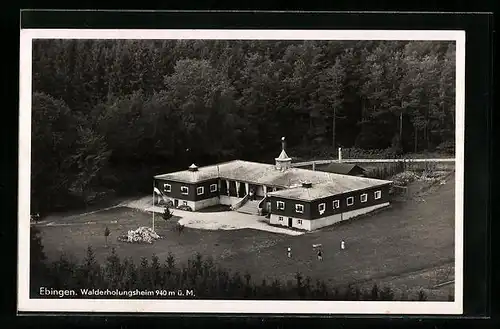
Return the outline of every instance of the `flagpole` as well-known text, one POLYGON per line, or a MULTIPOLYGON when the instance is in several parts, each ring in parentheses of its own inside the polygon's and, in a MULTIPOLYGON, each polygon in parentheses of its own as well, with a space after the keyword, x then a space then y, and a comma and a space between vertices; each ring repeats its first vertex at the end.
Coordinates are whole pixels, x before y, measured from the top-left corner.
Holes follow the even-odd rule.
POLYGON ((155 214, 155 210, 154 206, 155 208, 154 198, 155 192, 154 187, 155 189, 154 179, 153 182, 153 197, 152 201, 153 205, 152 211, 153 209, 152 225, 152 229, 154 233, 154 222, 155 224, 154 218, 155 214))

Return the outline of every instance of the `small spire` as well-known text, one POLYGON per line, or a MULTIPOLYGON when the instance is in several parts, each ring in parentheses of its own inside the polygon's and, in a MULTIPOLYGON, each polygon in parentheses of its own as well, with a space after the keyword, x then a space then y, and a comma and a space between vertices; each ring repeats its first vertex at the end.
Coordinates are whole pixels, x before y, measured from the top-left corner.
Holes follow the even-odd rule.
POLYGON ((275 157, 276 163, 276 168, 279 170, 285 170, 289 168, 291 163, 291 160, 286 153, 285 148, 285 137, 283 137, 281 138, 282 144, 282 150, 280 154, 276 159, 275 157))

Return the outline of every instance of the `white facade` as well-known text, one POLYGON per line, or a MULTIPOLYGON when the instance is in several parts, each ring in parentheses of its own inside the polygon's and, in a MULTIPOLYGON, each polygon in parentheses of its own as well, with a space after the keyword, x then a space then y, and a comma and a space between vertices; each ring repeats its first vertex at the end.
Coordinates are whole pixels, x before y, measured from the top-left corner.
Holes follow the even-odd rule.
POLYGON ((192 202, 194 204, 193 211, 199 210, 210 206, 214 206, 219 204, 219 197, 214 197, 212 198, 206 199, 198 201, 192 202))
POLYGON ((221 204, 224 205, 231 206, 242 200, 242 198, 226 196, 221 195, 216 197, 211 198, 197 201, 191 201, 180 199, 172 198, 168 198, 175 206, 177 200, 179 206, 186 205, 190 207, 193 211, 197 211, 204 208, 221 204))
POLYGON ((379 204, 342 213, 311 220, 289 217, 281 215, 271 214, 270 217, 270 224, 284 226, 289 227, 289 218, 291 218, 292 223, 292 227, 295 228, 310 231, 335 224, 336 223, 343 221, 365 214, 369 213, 377 209, 383 208, 389 206, 389 202, 379 204))
POLYGON ((219 202, 219 199, 220 197, 220 204, 224 205, 231 206, 235 204, 241 200, 242 198, 221 195, 217 201, 219 202))
POLYGON ((175 206, 175 200, 177 200, 179 206, 183 205, 187 205, 188 206, 194 211, 195 211, 211 206, 218 205, 219 203, 219 197, 215 197, 207 199, 198 201, 191 201, 179 199, 171 198, 170 199, 173 203, 175 206))
POLYGON ((274 225, 278 225, 288 227, 289 219, 291 218, 292 222, 292 226, 291 227, 303 230, 311 231, 311 220, 302 219, 298 218, 291 217, 281 215, 271 214, 270 217, 270 224, 274 225))

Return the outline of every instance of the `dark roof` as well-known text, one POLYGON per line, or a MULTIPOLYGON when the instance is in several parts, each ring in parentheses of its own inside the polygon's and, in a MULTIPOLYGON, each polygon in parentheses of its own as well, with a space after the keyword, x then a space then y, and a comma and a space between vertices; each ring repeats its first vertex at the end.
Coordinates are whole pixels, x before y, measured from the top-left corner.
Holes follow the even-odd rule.
POLYGON ((352 172, 352 171, 356 169, 360 171, 365 172, 366 170, 358 165, 354 164, 346 163, 330 163, 329 165, 321 169, 321 171, 340 174, 348 174, 352 172))

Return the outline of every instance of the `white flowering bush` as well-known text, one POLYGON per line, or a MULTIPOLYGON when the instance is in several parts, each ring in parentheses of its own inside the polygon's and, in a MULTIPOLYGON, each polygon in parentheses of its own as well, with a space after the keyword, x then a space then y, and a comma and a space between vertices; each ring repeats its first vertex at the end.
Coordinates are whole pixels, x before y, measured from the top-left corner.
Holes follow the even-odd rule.
POLYGON ((410 171, 405 171, 400 173, 393 176, 392 181, 393 181, 395 185, 405 186, 412 182, 413 182, 418 179, 419 179, 419 175, 414 172, 410 171))
POLYGON ((118 240, 122 242, 135 243, 146 243, 151 244, 156 240, 161 239, 161 237, 149 227, 141 227, 135 230, 129 230, 127 234, 128 235, 123 235, 119 237, 118 236, 118 240))

